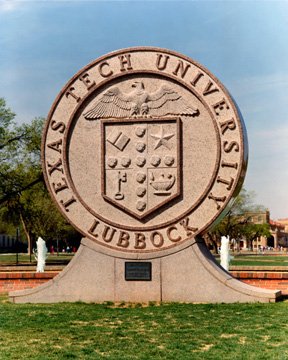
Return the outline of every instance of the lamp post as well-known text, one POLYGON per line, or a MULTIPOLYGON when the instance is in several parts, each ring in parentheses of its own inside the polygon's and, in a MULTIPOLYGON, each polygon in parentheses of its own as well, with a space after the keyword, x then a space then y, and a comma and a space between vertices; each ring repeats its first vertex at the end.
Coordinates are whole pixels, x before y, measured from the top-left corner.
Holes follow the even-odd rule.
POLYGON ((19 229, 17 226, 16 231, 16 265, 18 265, 18 253, 19 237, 19 229))
POLYGON ((233 255, 235 252, 235 243, 237 246, 237 243, 235 239, 233 238, 231 241, 233 248, 233 255))
POLYGON ((240 252, 241 238, 240 233, 238 233, 237 243, 237 247, 238 249, 237 248, 238 254, 240 252))

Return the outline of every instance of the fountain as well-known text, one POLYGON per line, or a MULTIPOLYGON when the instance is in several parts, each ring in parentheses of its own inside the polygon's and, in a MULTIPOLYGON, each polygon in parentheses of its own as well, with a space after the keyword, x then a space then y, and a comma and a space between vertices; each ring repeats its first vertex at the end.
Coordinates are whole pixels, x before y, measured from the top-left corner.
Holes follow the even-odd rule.
POLYGON ((230 260, 234 257, 230 256, 229 241, 229 236, 225 237, 226 236, 222 236, 221 239, 221 254, 220 252, 221 266, 227 271, 229 271, 229 268, 230 260))
POLYGON ((45 261, 47 257, 47 250, 46 243, 40 236, 36 242, 37 246, 37 247, 36 251, 32 251, 34 252, 35 259, 37 260, 37 267, 36 272, 44 273, 45 263, 45 261))

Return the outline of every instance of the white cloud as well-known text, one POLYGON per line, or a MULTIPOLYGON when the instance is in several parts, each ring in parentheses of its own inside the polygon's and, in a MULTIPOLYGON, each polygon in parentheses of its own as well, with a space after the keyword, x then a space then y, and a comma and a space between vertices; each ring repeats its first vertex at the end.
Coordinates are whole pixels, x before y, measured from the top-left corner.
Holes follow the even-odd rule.
POLYGON ((273 123, 271 123, 271 127, 257 130, 257 133, 251 134, 255 142, 257 147, 260 147, 262 143, 262 151, 265 148, 264 156, 270 155, 270 156, 275 154, 280 153, 282 159, 287 159, 288 164, 288 140, 287 142, 288 134, 288 125, 273 127, 273 123))
MULTIPOLYGON (((271 92, 277 88, 278 93, 281 89, 281 92, 288 89, 288 73, 279 72, 277 73, 273 73, 261 75, 245 77, 242 77, 233 81, 230 86, 234 88, 233 94, 235 97, 239 97, 259 94, 265 92, 271 92)), ((287 92, 285 95, 287 96, 287 92)))
POLYGON ((17 6, 17 2, 15 1, 7 0, 5 0, 0 2, 0 13, 3 12, 7 12, 15 10, 16 6, 17 6))

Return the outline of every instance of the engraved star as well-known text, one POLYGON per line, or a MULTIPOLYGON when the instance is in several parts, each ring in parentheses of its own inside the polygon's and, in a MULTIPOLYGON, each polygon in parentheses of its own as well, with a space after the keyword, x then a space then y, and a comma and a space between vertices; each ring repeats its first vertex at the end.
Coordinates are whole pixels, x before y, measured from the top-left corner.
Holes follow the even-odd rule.
POLYGON ((150 134, 151 137, 155 140, 156 140, 156 144, 155 145, 154 150, 158 148, 162 145, 170 150, 170 146, 168 142, 168 140, 172 138, 175 134, 168 134, 164 135, 164 130, 162 125, 161 128, 161 132, 158 136, 158 134, 150 134))

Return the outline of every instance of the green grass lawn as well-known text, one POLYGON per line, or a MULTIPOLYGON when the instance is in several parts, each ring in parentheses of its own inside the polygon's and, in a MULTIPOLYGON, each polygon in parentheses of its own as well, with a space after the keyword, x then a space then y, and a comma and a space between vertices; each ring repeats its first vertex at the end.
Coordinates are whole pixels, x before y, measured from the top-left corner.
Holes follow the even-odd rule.
POLYGON ((236 265, 257 266, 288 266, 288 256, 283 256, 279 255, 277 256, 261 254, 262 255, 250 255, 242 256, 234 255, 234 259, 230 260, 230 265, 236 265))
MULTIPOLYGON (((48 256, 46 260, 46 264, 68 264, 73 257, 75 253, 59 253, 58 257, 56 253, 52 254, 48 253, 48 256)), ((16 265, 16 254, 0 254, 0 265, 4 266, 7 265, 16 265)), ((35 259, 34 255, 31 256, 31 263, 30 260, 30 255, 21 253, 19 254, 18 255, 18 265, 37 264, 37 262, 35 259)))
MULTIPOLYGON (((288 255, 278 255, 262 254, 258 255, 252 254, 239 254, 241 255, 230 253, 235 258, 230 261, 230 265, 236 265, 259 266, 288 266, 288 255)), ((48 257, 46 260, 46 264, 68 264, 73 257, 75 254, 59 253, 58 257, 56 253, 52 254, 48 253, 48 257)), ((16 254, 0 254, 0 266, 11 265, 16 265, 16 254)), ((31 258, 32 262, 30 264, 30 256, 27 254, 20 253, 22 254, 18 254, 18 265, 36 264, 37 263, 33 255, 31 258)), ((219 255, 216 260, 220 262, 219 255)))
MULTIPOLYGON (((237 266, 237 265, 242 266, 262 266, 267 267, 284 266, 282 267, 288 266, 288 255, 281 255, 259 254, 260 255, 252 254, 238 254, 230 253, 232 254, 231 255, 231 256, 235 257, 230 260, 230 265, 237 266)), ((216 259, 220 264, 220 255, 218 255, 217 257, 216 255, 216 259)))
MULTIPOLYGON (((241 255, 231 253, 234 258, 230 261, 230 265, 256 266, 263 266, 267 267, 274 266, 288 266, 288 255, 278 255, 262 254, 258 255, 252 254, 239 254, 241 255)), ((48 253, 48 257, 46 260, 46 265, 58 264, 62 264, 66 265, 70 262, 74 255, 73 253, 59 253, 58 257, 56 253, 52 254, 48 253)), ((16 254, 0 254, 0 266, 11 265, 16 265, 16 254)), ((22 254, 18 254, 18 265, 27 265, 31 264, 36 265, 37 263, 33 255, 30 263, 30 256, 27 254, 20 253, 22 254)), ((217 260, 220 263, 220 259, 218 255, 217 260)))
POLYGON ((131 359, 212 360, 258 360, 288 359, 288 301, 270 304, 187 304, 171 303, 142 307, 142 305, 120 304, 116 306, 110 303, 102 304, 69 303, 53 304, 9 304, 7 295, 1 295, 0 300, 0 360, 12 359, 19 360, 24 359, 47 360, 58 359, 99 359, 120 360, 131 359))

